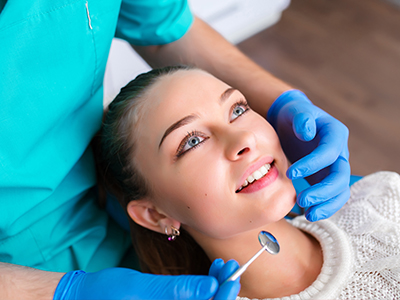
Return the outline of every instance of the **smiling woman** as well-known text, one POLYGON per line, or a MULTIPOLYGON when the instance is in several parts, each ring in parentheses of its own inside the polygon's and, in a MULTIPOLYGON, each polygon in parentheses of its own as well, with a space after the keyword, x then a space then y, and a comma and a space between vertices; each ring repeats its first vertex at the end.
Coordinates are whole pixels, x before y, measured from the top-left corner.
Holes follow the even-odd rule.
POLYGON ((346 206, 331 219, 312 223, 301 217, 288 221, 284 219, 295 203, 296 196, 292 183, 285 175, 288 163, 275 131, 265 119, 250 109, 245 98, 239 91, 201 70, 179 66, 154 70, 139 76, 125 87, 110 105, 101 133, 100 169, 107 188, 114 193, 129 216, 133 243, 140 259, 143 271, 162 274, 206 274, 212 261, 218 258, 226 260, 234 259, 243 265, 260 247, 256 237, 261 230, 270 231, 278 240, 282 250, 275 256, 262 255, 242 276, 240 296, 251 298, 269 298, 290 296, 294 299, 309 298, 348 298, 352 295, 364 297, 371 296, 368 291, 362 295, 356 284, 362 284, 365 290, 378 292, 375 285, 377 281, 385 287, 378 290, 400 295, 399 286, 391 283, 386 277, 399 279, 399 271, 377 268, 376 257, 380 257, 391 266, 400 264, 395 258, 400 252, 398 244, 395 248, 383 242, 382 249, 363 251, 377 234, 385 237, 400 240, 399 217, 392 217, 390 229, 382 232, 382 211, 374 206, 383 199, 370 182, 386 182, 378 191, 392 195, 387 207, 399 206, 400 180, 398 175, 390 173, 372 175, 355 184, 353 190, 363 193, 354 193, 346 206), (353 225, 351 215, 369 215, 353 225), (371 266, 360 273, 359 269, 367 260, 371 266), (355 238, 360 235, 366 240, 355 238))

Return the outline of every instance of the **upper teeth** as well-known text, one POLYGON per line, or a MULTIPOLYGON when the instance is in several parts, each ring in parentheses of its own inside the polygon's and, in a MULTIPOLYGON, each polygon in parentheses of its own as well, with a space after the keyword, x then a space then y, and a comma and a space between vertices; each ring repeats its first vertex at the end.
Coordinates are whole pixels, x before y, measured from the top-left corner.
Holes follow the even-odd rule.
POLYGON ((262 166, 257 170, 247 177, 247 178, 239 189, 240 190, 245 187, 250 183, 252 183, 257 180, 258 180, 263 177, 267 174, 271 167, 271 165, 267 163, 268 164, 266 164, 262 166))

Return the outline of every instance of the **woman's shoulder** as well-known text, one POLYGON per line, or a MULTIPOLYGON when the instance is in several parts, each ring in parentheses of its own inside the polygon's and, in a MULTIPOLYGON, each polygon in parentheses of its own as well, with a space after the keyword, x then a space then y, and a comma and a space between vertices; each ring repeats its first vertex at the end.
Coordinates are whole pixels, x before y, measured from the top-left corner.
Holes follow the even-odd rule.
POLYGON ((375 298, 396 298, 400 291, 399 287, 392 287, 391 278, 398 278, 400 263, 398 259, 400 232, 400 175, 393 172, 378 172, 367 176, 354 184, 351 189, 351 196, 348 202, 332 219, 347 235, 351 242, 354 254, 353 262, 354 272, 346 287, 342 291, 341 296, 348 295, 356 295, 360 298, 369 298, 373 295, 379 295, 375 298), (364 286, 361 291, 359 286, 364 286), (381 287, 378 291, 377 286, 381 287))
POLYGON ((400 176, 398 173, 390 171, 379 171, 363 177, 363 178, 358 181, 352 185, 352 190, 357 190, 365 188, 376 188, 377 185, 385 186, 389 187, 390 186, 399 188, 400 186, 400 176))
POLYGON ((386 171, 382 171, 366 176, 354 184, 351 188, 351 196, 347 204, 345 205, 344 210, 357 207, 362 210, 371 210, 393 222, 400 223, 400 176, 398 173, 386 171))

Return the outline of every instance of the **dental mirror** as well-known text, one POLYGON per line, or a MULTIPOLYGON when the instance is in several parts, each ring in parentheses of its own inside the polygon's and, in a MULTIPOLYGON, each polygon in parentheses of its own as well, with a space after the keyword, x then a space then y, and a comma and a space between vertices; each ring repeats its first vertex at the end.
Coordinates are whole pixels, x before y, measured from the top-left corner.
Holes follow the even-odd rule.
POLYGON ((265 231, 261 231, 258 236, 259 241, 263 248, 264 249, 271 254, 275 255, 279 253, 280 249, 280 248, 279 244, 274 236, 270 233, 265 231))
POLYGON ((249 261, 240 267, 227 279, 226 279, 224 283, 230 281, 234 281, 240 276, 241 276, 251 263, 266 250, 268 252, 273 255, 278 254, 280 250, 280 247, 278 242, 274 236, 270 233, 265 231, 261 231, 258 235, 258 239, 262 247, 249 261))

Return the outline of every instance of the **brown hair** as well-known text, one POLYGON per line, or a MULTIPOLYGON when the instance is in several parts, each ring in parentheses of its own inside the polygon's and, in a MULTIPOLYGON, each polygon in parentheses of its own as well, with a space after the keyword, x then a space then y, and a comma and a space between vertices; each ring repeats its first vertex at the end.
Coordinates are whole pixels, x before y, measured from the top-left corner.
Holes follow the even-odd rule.
MULTIPOLYGON (((95 155, 97 160, 99 184, 104 200, 105 190, 115 195, 126 212, 129 201, 141 199, 152 193, 146 180, 139 172, 135 165, 134 155, 136 147, 135 128, 140 118, 141 104, 151 100, 146 94, 150 87, 162 77, 180 70, 189 70, 194 68, 186 66, 172 66, 152 70, 138 76, 124 87, 110 105, 105 117, 102 128, 95 140, 95 155)), ((182 229, 179 237, 174 241, 168 241, 167 236, 147 229, 135 223, 128 216, 133 245, 139 258, 142 271, 157 274, 207 274, 211 263, 202 249, 186 231, 182 229)))

